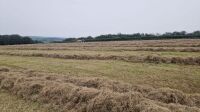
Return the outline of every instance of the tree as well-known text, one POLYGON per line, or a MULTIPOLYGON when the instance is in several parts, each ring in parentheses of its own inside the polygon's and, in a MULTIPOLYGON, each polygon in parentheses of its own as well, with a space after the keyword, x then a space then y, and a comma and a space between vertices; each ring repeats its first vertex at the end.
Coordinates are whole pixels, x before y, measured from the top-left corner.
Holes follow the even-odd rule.
POLYGON ((33 44, 34 42, 31 38, 27 37, 23 37, 19 35, 18 35, 14 34, 16 35, 0 35, 0 45, 8 45, 23 44, 33 44))

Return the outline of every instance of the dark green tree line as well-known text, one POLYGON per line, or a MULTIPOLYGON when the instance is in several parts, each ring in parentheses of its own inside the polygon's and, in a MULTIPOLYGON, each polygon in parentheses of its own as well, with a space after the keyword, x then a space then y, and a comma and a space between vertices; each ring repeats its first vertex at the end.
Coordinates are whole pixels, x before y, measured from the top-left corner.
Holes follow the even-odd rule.
POLYGON ((30 44, 39 43, 35 41, 34 41, 29 37, 25 37, 18 35, 0 35, 0 45, 9 45, 24 44, 30 44))
POLYGON ((95 37, 90 37, 92 36, 87 37, 73 38, 68 38, 63 41, 64 42, 74 42, 81 41, 85 42, 102 41, 114 41, 131 40, 153 40, 170 39, 200 39, 200 31, 195 31, 191 33, 187 33, 186 31, 177 32, 178 31, 174 32, 167 32, 163 34, 157 34, 159 33, 155 34, 143 33, 125 34, 120 34, 122 33, 116 34, 112 34, 102 35, 95 37))

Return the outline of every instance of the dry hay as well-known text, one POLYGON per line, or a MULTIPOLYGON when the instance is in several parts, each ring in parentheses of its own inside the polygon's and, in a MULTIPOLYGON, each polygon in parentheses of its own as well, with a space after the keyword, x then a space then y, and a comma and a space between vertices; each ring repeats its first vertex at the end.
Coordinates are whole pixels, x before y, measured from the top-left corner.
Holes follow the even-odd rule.
POLYGON ((0 70, 0 72, 9 72, 9 68, 5 67, 1 67, 0 70))
MULTIPOLYGON (((110 47, 111 50, 109 51, 121 51, 119 50, 124 51, 146 51, 161 52, 159 51, 164 52, 200 52, 200 48, 198 47, 182 47, 184 48, 180 47, 181 48, 177 47, 125 47, 125 48, 123 47, 119 48, 121 47, 113 49, 110 47)), ((50 50, 52 49, 47 49, 50 50)), ((63 50, 65 50, 64 48, 63 50)))
POLYGON ((1 51, 0 54, 1 55, 21 56, 28 57, 42 57, 53 58, 68 59, 85 60, 117 60, 129 62, 142 62, 159 63, 171 63, 176 64, 193 65, 200 65, 200 57, 185 57, 187 58, 179 57, 166 57, 150 55, 146 56, 122 56, 112 55, 108 56, 94 55, 66 55, 58 54, 38 53, 23 53, 11 52, 1 51))
POLYGON ((57 48, 70 48, 70 47, 74 48, 78 48, 95 47, 200 47, 200 39, 169 39, 165 40, 141 40, 135 41, 137 40, 131 41, 118 41, 100 42, 93 42, 75 43, 56 43, 48 44, 26 45, 18 45, 2 46, 3 49, 27 49, 25 50, 31 49, 35 50, 36 49, 43 49, 48 48, 52 49, 56 47, 57 48))
POLYGON ((32 71, 18 70, 13 70, 13 69, 8 72, 1 72, 0 77, 0 89, 7 90, 7 91, 24 99, 39 102, 46 105, 49 105, 49 108, 56 111, 71 112, 176 112, 174 111, 183 112, 200 112, 200 94, 192 95, 186 94, 180 91, 166 88, 157 89, 149 87, 136 86, 126 83, 111 80, 104 78, 83 77, 64 76, 55 74, 45 73, 40 73, 32 71))
POLYGON ((38 46, 32 47, 21 47, 17 46, 19 47, 8 47, 2 48, 0 49, 7 50, 33 50, 31 51, 37 50, 41 50, 48 51, 55 50, 60 51, 58 50, 64 51, 62 50, 66 50, 70 51, 68 50, 75 51, 73 50, 80 51, 103 51, 101 50, 106 51, 146 51, 161 52, 159 51, 166 52, 200 52, 200 48, 198 47, 140 47, 142 46, 138 47, 126 46, 127 47, 119 46, 91 46, 87 47, 89 46, 80 47, 76 48, 78 47, 69 46, 71 47, 58 47, 60 46, 51 47, 45 46, 47 47, 36 47, 38 46))
POLYGON ((147 57, 143 58, 143 62, 147 62, 158 63, 170 63, 177 64, 192 65, 200 65, 200 57, 189 57, 185 58, 179 57, 169 57, 171 58, 166 57, 162 57, 149 55, 150 56, 145 56, 147 57))

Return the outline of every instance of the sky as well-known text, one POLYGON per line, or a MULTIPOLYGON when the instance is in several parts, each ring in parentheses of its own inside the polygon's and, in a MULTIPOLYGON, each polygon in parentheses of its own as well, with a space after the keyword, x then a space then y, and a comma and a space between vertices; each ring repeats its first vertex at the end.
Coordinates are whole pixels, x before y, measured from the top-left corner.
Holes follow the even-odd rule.
POLYGON ((130 34, 139 32, 150 33, 160 33, 178 31, 184 31, 191 32, 196 30, 200 30, 200 0, 0 0, 0 34, 18 34, 26 36, 40 36, 73 37, 90 36, 95 36, 103 34, 112 34, 121 33, 130 34))

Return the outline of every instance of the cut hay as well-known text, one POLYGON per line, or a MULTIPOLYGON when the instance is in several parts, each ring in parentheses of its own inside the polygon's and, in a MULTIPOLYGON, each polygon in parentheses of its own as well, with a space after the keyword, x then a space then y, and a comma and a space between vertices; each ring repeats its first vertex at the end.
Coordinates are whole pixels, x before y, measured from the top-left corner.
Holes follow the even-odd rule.
MULTIPOLYGON (((84 60, 116 60, 130 62, 139 62, 144 63, 142 62, 155 63, 160 63, 175 64, 192 65, 200 65, 200 57, 184 57, 186 58, 180 57, 170 57, 156 56, 152 55, 144 56, 123 56, 111 55, 107 56, 95 55, 84 55, 80 54, 76 55, 70 55, 64 54, 66 55, 60 54, 55 54, 57 53, 52 54, 46 53, 22 53, 14 52, 0 51, 0 55, 20 56, 27 57, 41 57, 52 58, 67 59, 84 60)), ((3 69, 1 70, 8 71, 10 70, 3 69)))
POLYGON ((24 71, 10 70, 9 72, 5 72, 0 74, 0 78, 1 82, 0 85, 0 89, 5 90, 26 100, 35 101, 45 105, 49 105, 49 108, 56 111, 71 112, 176 112, 174 111, 183 112, 200 112, 200 102, 199 104, 200 95, 189 95, 177 90, 162 88, 164 89, 157 89, 149 87, 135 86, 130 84, 114 81, 108 79, 102 78, 94 78, 84 77, 86 78, 68 76, 64 76, 53 74, 40 73, 32 71, 24 71))

